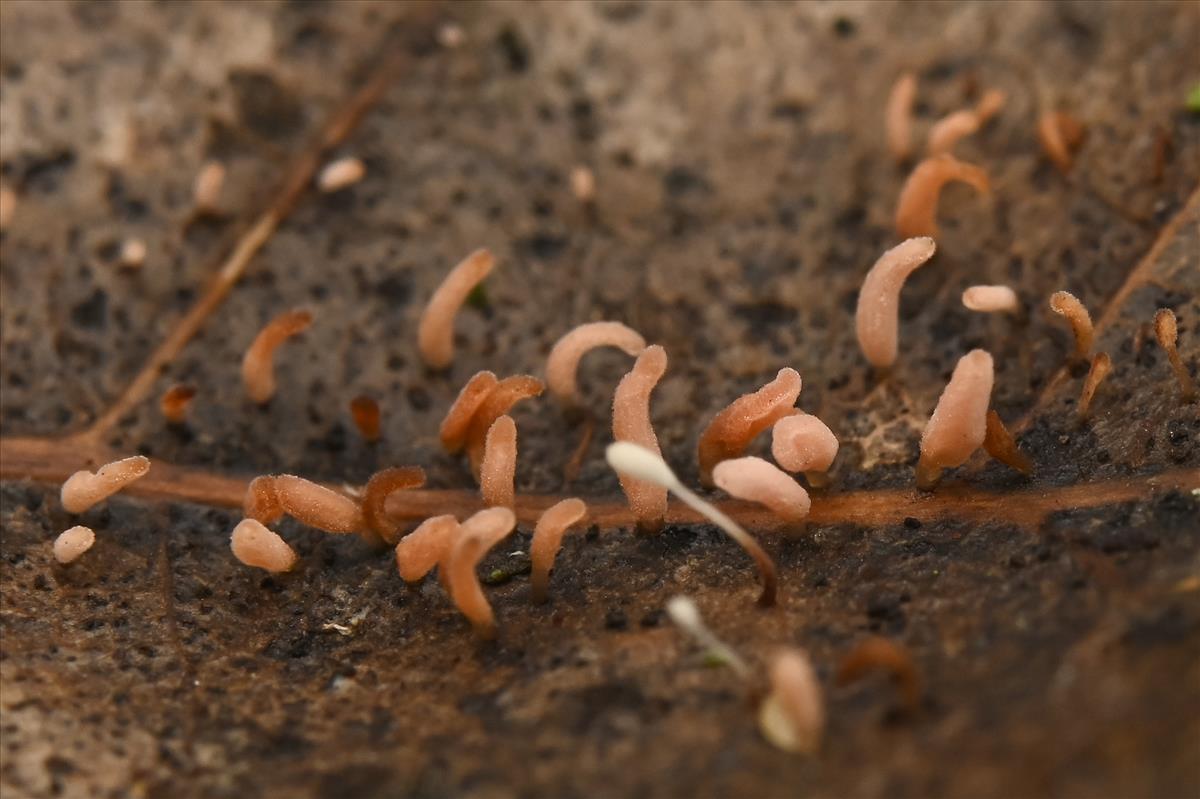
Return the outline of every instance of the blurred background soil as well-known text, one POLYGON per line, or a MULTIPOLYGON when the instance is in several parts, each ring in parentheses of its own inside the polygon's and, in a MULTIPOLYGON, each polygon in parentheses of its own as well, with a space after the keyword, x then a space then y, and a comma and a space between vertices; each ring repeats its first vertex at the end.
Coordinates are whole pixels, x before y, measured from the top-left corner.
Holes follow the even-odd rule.
MULTIPOLYGON (((1164 356, 1147 331, 1158 306, 1179 314, 1181 353, 1194 374, 1200 349, 1200 209, 1200 117, 1184 105, 1200 74, 1200 11, 1194 3, 126 3, 6 2, 0 5, 0 178, 19 200, 0 246, 0 434, 53 437, 86 428, 112 402, 186 310, 321 126, 389 53, 408 53, 397 79, 336 154, 363 158, 367 178, 336 195, 306 194, 211 320, 106 442, 114 449, 241 478, 279 470, 353 486, 384 465, 421 464, 436 488, 470 487, 467 466, 439 451, 435 428, 462 384, 478 370, 539 374, 552 341, 582 321, 621 319, 667 349, 671 366, 654 394, 653 415, 666 458, 693 484, 695 438, 713 413, 790 365, 805 378, 799 406, 822 417, 842 439, 832 491, 909 487, 921 428, 958 357, 977 346, 996 355, 995 409, 1009 422, 1029 416, 1019 441, 1039 466, 1033 481, 979 458, 947 481, 1007 493, 1187 470, 1200 475, 1200 413, 1180 400, 1164 356), (904 175, 883 145, 882 105, 899 72, 918 74, 917 133, 994 87, 1009 95, 1001 115, 955 151, 990 172, 990 199, 955 184, 942 195, 938 256, 904 288, 901 363, 881 384, 856 349, 851 318, 863 273, 895 239, 890 223, 904 175), (416 354, 415 320, 446 269, 480 245, 499 259, 482 300, 459 315, 457 361, 445 375, 425 371, 416 354), (1073 347, 1068 329, 1045 308, 1052 290, 1070 289, 1099 317, 1142 259, 1153 278, 1123 299, 1096 344, 1115 361, 1086 425, 1075 414, 1081 374, 1051 383, 1073 347), (239 357, 264 321, 298 304, 315 310, 314 326, 280 350, 280 393, 266 410, 250 405, 239 385, 239 357), (1087 137, 1067 177, 1043 157, 1034 134, 1037 115, 1058 107, 1086 122, 1087 137), (1002 320, 966 311, 958 296, 972 283, 1012 284, 1028 312, 1002 320), (189 221, 194 176, 212 158, 228 168, 219 217, 189 221), (153 399, 175 380, 200 389, 186 427, 166 426, 153 399), (364 444, 346 412, 356 394, 374 395, 384 409, 384 440, 364 444), (121 242, 134 236, 147 244, 146 264, 133 271, 116 264, 121 242), (596 176, 592 208, 571 194, 570 172, 584 165, 596 176), (448 22, 462 28, 461 47, 437 43, 448 22)), ((54 565, 49 542, 69 524, 53 487, 15 479, 0 484, 0 786, 6 796, 1186 796, 1200 791, 1200 498, 1185 488, 1080 512, 1065 507, 1034 530, 1007 521, 812 525, 803 537, 761 536, 782 570, 781 607, 759 610, 749 561, 711 527, 669 528, 656 538, 596 527, 566 540, 546 607, 529 603, 525 527, 484 561, 501 640, 480 646, 434 580, 409 590, 384 552, 284 522, 304 567, 268 578, 233 561, 227 535, 240 516, 224 509, 120 497, 83 515, 98 544, 71 568, 54 565), (728 669, 710 667, 660 610, 678 592, 693 595, 715 631, 758 667, 782 644, 808 648, 827 692, 829 726, 822 751, 807 759, 775 750, 758 735, 750 687, 728 669), (884 680, 834 687, 837 658, 871 632, 910 647, 927 689, 921 709, 906 713, 884 680)), ((620 488, 602 458, 611 392, 630 360, 605 351, 588 357, 580 375, 598 430, 578 479, 564 488, 563 468, 582 432, 547 399, 520 406, 519 492, 616 499, 620 488)))

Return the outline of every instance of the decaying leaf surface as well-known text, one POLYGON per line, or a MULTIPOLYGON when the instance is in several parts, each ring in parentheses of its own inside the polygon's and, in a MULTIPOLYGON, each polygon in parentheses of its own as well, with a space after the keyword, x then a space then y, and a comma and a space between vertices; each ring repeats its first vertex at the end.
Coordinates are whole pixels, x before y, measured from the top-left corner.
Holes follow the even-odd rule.
MULTIPOLYGON (((1180 317, 1180 355, 1194 370, 1200 350, 1200 123, 1181 108, 1200 22, 1186 5, 716 6, 701 15, 671 4, 454 6, 473 47, 413 47, 425 8, 388 4, 0 5, 0 160, 20 202, 0 245, 0 789, 25 794, 519 794, 775 795, 779 785, 806 785, 816 794, 1174 795, 1200 780, 1190 742, 1200 737, 1197 405, 1182 405, 1149 327, 1159 306, 1180 317), (279 524, 303 565, 295 573, 263 578, 227 552, 236 511, 186 502, 264 472, 356 485, 395 463, 422 465, 433 488, 469 488, 464 464, 440 451, 436 430, 464 380, 482 368, 502 375, 536 371, 553 336, 584 318, 620 318, 669 352, 673 367, 655 393, 655 425, 667 460, 693 485, 699 428, 730 398, 796 367, 805 379, 799 406, 828 422, 843 444, 826 508, 847 492, 921 506, 905 495, 922 425, 958 356, 984 347, 998 364, 993 404, 1037 464, 1036 484, 981 458, 947 475, 944 486, 1012 496, 1013 512, 862 526, 850 512, 831 514, 815 495, 808 535, 798 541, 762 537, 780 565, 780 608, 754 609, 744 556, 710 527, 669 525, 656 539, 625 530, 568 537, 555 565, 554 603, 531 606, 516 551, 528 551, 529 524, 480 567, 519 576, 485 590, 502 621, 499 644, 479 649, 434 581, 411 592, 396 576, 389 551, 279 524), (100 420, 274 198, 306 144, 369 76, 383 50, 407 54, 378 104, 341 145, 371 166, 364 180, 338 195, 304 193, 156 387, 90 444, 209 476, 178 487, 175 499, 122 496, 69 520, 51 486, 18 478, 92 467, 84 447, 13 444, 18 437, 66 435, 100 420), (879 384, 854 344, 852 310, 861 275, 894 240, 889 226, 903 175, 887 156, 881 113, 893 76, 920 52, 918 130, 965 103, 964 85, 1004 89, 1011 99, 1000 117, 958 151, 990 172, 994 202, 957 202, 950 188, 939 213, 939 256, 905 284, 900 323, 905 348, 891 382, 879 384), (917 661, 929 699, 904 721, 889 721, 887 685, 830 691, 820 770, 770 748, 728 674, 701 668, 660 620, 667 597, 692 594, 707 621, 752 663, 784 644, 804 646, 824 675, 867 629, 903 642, 917 661), (1115 369, 1081 427, 1073 408, 1082 375, 1063 372, 1071 335, 1048 314, 994 320, 965 310, 959 294, 974 283, 1007 283, 1039 308, 1054 289, 1075 292, 1090 307, 1115 369), (459 318, 454 367, 428 374, 416 356, 416 318, 444 271, 465 249, 487 245, 506 266, 459 318), (288 307, 310 305, 322 323, 292 345, 279 393, 265 412, 239 392, 239 356, 263 322, 288 307), (1041 158, 1033 128, 1044 89, 1090 127, 1069 180, 1041 158), (186 224, 194 174, 211 157, 226 162, 225 216, 186 224), (349 428, 345 403, 361 393, 384 406, 382 441, 370 447, 349 428), (53 564, 54 537, 78 522, 96 529, 97 544, 67 571, 53 564), (165 426, 153 400, 172 381, 198 387, 186 426, 165 426), (1128 481, 1124 502, 1070 510, 1091 482, 1128 481), (147 241, 147 264, 134 274, 112 267, 109 241, 147 241), (589 211, 571 198, 567 176, 586 154, 597 192, 589 211), (1018 528, 1022 490, 1048 497, 1052 512, 1018 528), (1155 180, 1154 130, 1167 130, 1170 166, 1155 180)), ((521 409, 520 495, 557 492, 578 429, 542 399, 521 409)), ((589 500, 620 497, 599 436, 570 492, 589 500)), ((597 385, 615 385, 625 361, 596 356, 597 385)))

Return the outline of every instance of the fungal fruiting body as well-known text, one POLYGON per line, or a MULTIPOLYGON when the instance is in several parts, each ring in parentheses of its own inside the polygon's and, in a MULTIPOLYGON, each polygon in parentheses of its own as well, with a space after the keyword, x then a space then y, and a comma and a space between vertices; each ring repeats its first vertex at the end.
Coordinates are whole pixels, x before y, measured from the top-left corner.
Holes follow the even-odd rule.
POLYGON ((1048 112, 1040 116, 1037 125, 1038 138, 1045 153, 1063 174, 1068 173, 1073 165, 1074 152, 1082 143, 1085 131, 1083 125, 1072 116, 1064 112, 1048 112))
POLYGON ((579 362, 592 349, 608 346, 617 348, 635 358, 646 346, 644 338, 634 330, 619 322, 603 321, 579 325, 567 333, 556 342, 548 357, 546 368, 546 383, 551 393, 567 406, 577 405, 580 400, 576 378, 579 362))
MULTIPOLYGON (((414 530, 405 536, 396 544, 395 553, 399 573, 402 579, 410 583, 420 580, 435 566, 442 561, 459 533, 460 525, 453 515, 442 515, 428 518, 414 530)), ((441 575, 444 581, 446 575, 441 575)))
POLYGON ((274 476, 265 475, 254 478, 249 484, 243 500, 243 513, 248 518, 254 519, 264 524, 271 524, 279 520, 285 514, 275 487, 274 476))
POLYGON ((1089 415, 1092 401, 1099 386, 1112 370, 1112 364, 1110 356, 1106 353, 1100 351, 1093 359, 1082 388, 1078 409, 1078 413, 1081 420, 1086 420, 1089 415))
POLYGON ((824 703, 819 683, 807 653, 803 650, 790 648, 778 652, 772 659, 769 670, 771 691, 760 707, 759 718, 760 729, 769 742, 782 750, 810 755, 818 748, 825 723, 824 703))
POLYGON ((888 97, 885 114, 885 125, 888 147, 894 159, 899 163, 907 159, 911 151, 913 106, 917 89, 917 78, 910 72, 904 72, 894 83, 888 97))
POLYGON ((977 285, 966 288, 962 295, 962 303, 968 310, 987 313, 1001 312, 1008 313, 1016 313, 1019 309, 1019 301, 1014 289, 1004 285, 977 285))
POLYGON ((80 514, 144 476, 150 468, 150 462, 148 458, 138 455, 112 462, 103 466, 94 473, 83 470, 76 472, 65 481, 61 490, 61 501, 64 509, 70 514, 80 514))
POLYGON ((470 293, 491 271, 495 262, 491 253, 485 249, 479 249, 470 254, 450 271, 431 297, 420 318, 418 326, 418 349, 423 360, 429 368, 441 370, 450 366, 454 353, 454 322, 458 312, 470 293))
POLYGON ((494 373, 485 370, 477 373, 464 385, 441 424, 439 435, 443 448, 451 454, 457 453, 465 446, 472 418, 488 396, 499 382, 494 373))
POLYGON ((162 396, 160 400, 160 410, 167 422, 176 425, 183 424, 186 420, 189 407, 197 392, 194 386, 178 383, 171 386, 162 396))
POLYGON ((485 447, 480 469, 480 486, 485 505, 513 508, 514 504, 514 484, 517 455, 517 430, 514 420, 509 415, 502 415, 492 425, 486 434, 485 447))
POLYGON ((911 712, 920 706, 921 690, 920 679, 911 656, 905 648, 883 637, 873 636, 863 640, 844 656, 838 667, 836 681, 838 685, 846 685, 855 682, 872 671, 883 670, 890 674, 905 704, 911 712))
POLYGON ((214 214, 218 211, 219 196, 225 180, 226 170, 223 164, 217 161, 208 161, 201 169, 197 175, 193 188, 193 199, 195 210, 202 214, 214 214))
POLYGON ((351 415, 357 429, 365 441, 373 443, 379 440, 381 433, 381 416, 378 403, 372 398, 364 395, 354 397, 350 404, 351 415))
POLYGON ((144 265, 147 254, 147 248, 144 242, 140 239, 126 239, 122 244, 118 255, 117 262, 122 268, 131 269, 137 269, 144 265))
POLYGON ((706 486, 712 486, 712 470, 720 461, 739 456, 756 436, 782 418, 795 413, 794 405, 802 388, 801 376, 793 369, 786 367, 778 371, 776 378, 758 390, 740 397, 715 416, 700 436, 697 451, 701 483, 706 486))
POLYGON ((466 439, 466 448, 473 474, 478 479, 485 449, 487 432, 498 418, 507 413, 519 402, 539 396, 544 389, 544 384, 536 378, 529 375, 517 375, 500 380, 481 402, 469 421, 466 439))
POLYGON ((989 410, 987 415, 985 435, 983 446, 990 456, 1025 475, 1031 474, 1033 470, 1033 464, 1027 456, 1020 452, 1013 437, 995 410, 989 410))
POLYGON ((239 561, 248 566, 260 568, 273 573, 287 572, 293 568, 297 560, 296 554, 292 549, 279 535, 256 520, 247 518, 241 521, 233 530, 230 544, 232 552, 239 561))
POLYGON ((683 502, 719 527, 745 550, 754 559, 764 585, 758 601, 761 606, 775 605, 777 589, 777 570, 774 563, 754 538, 732 519, 683 485, 659 454, 631 442, 619 441, 608 446, 605 459, 616 472, 644 481, 655 483, 675 493, 683 502))
POLYGON ((750 676, 750 668, 739 655, 712 632, 704 622, 699 610, 694 601, 689 597, 680 595, 671 598, 666 605, 667 614, 680 629, 698 641, 706 650, 708 654, 729 665, 744 679, 750 676))
MULTIPOLYGON (((630 371, 619 383, 614 393, 612 423, 614 440, 634 443, 661 457, 661 453, 649 412, 651 393, 667 369, 667 354, 661 346, 654 345, 643 350, 630 371)), ((620 483, 642 530, 653 532, 661 528, 667 507, 667 486, 619 473, 620 483)))
POLYGON ((284 474, 274 476, 273 481, 279 503, 284 512, 305 524, 328 532, 342 534, 358 532, 363 529, 364 523, 362 512, 357 503, 345 496, 318 484, 297 476, 284 474))
POLYGON ((570 183, 572 192, 578 201, 584 204, 591 204, 595 198, 595 176, 592 170, 586 166, 580 165, 572 169, 570 175, 570 183))
POLYGON ((1196 388, 1191 376, 1182 361, 1177 348, 1177 340, 1178 334, 1176 317, 1173 311, 1163 307, 1156 312, 1154 324, 1156 339, 1166 353, 1179 384, 1182 397, 1185 401, 1190 401, 1196 397, 1196 388))
POLYGON ((943 470, 960 465, 984 443, 986 432, 986 419, 994 377, 993 357, 987 351, 975 349, 961 358, 955 368, 922 435, 917 473, 917 485, 923 489, 930 489, 936 484, 943 470))
POLYGON ((1071 326, 1076 345, 1075 356, 1081 359, 1086 359, 1090 352, 1094 339, 1094 330, 1091 318, 1085 306, 1072 294, 1066 291, 1057 291, 1050 298, 1050 306, 1051 310, 1067 319, 1071 326))
POLYGON ((418 467, 393 467, 376 472, 369 480, 363 490, 362 512, 366 530, 383 542, 394 545, 398 537, 399 526, 387 513, 385 508, 387 499, 393 492, 418 488, 425 484, 426 477, 424 471, 418 467))
POLYGON ((484 639, 495 638, 495 624, 493 611, 482 590, 476 574, 476 566, 485 554, 497 543, 512 532, 516 522, 515 514, 509 509, 496 507, 480 511, 462 523, 460 532, 449 556, 447 580, 452 598, 455 604, 468 619, 477 635, 484 639))
POLYGON ((784 521, 792 524, 802 522, 809 513, 811 502, 806 490, 791 477, 776 466, 760 458, 750 456, 722 461, 714 467, 713 474, 715 485, 735 498, 756 502, 766 506, 784 521))
POLYGON ((895 228, 898 235, 906 238, 937 235, 936 216, 941 190, 949 181, 965 182, 981 194, 990 195, 990 185, 986 172, 977 166, 960 161, 947 153, 920 161, 907 179, 900 193, 895 218, 895 228))
POLYGON ((62 533, 56 538, 53 544, 53 554, 56 561, 64 565, 72 562, 93 546, 95 539, 93 530, 84 526, 73 526, 62 533))
POLYGON ((354 157, 346 157, 334 161, 326 165, 319 173, 317 179, 317 188, 324 193, 333 193, 349 187, 362 180, 366 172, 366 167, 361 159, 354 157))
POLYGON ((974 109, 953 112, 937 122, 930 130, 927 147, 928 155, 934 156, 950 152, 959 140, 978 131, 1003 107, 1006 97, 1003 92, 996 90, 988 90, 974 109))
POLYGON ((274 367, 274 352, 284 341, 308 328, 313 318, 311 311, 304 309, 294 309, 278 316, 267 324, 258 334, 244 355, 241 368, 243 383, 248 395, 255 404, 263 405, 270 401, 276 390, 274 367))
POLYGON ((895 362, 898 351, 898 309, 900 292, 907 277, 932 257, 937 249, 933 238, 922 237, 908 239, 885 252, 867 273, 859 293, 855 318, 856 334, 861 349, 868 361, 880 369, 888 368, 895 362))
POLYGON ((794 414, 778 420, 772 428, 771 455, 779 465, 788 472, 803 472, 813 488, 827 485, 827 472, 836 457, 839 447, 839 441, 828 426, 815 416, 807 414, 794 414))
POLYGON ((551 571, 565 534, 570 528, 580 523, 586 515, 587 507, 581 499, 569 498, 556 503, 541 514, 536 524, 530 547, 530 555, 532 566, 530 579, 533 601, 539 603, 546 602, 551 571))

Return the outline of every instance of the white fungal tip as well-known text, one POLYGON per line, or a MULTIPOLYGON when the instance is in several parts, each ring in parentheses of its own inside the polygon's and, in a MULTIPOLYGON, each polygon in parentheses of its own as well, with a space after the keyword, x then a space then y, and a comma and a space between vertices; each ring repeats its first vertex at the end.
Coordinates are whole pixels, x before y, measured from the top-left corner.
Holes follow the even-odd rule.
POLYGON ((636 479, 646 480, 667 488, 673 488, 681 484, 669 466, 658 456, 647 448, 625 441, 619 441, 609 445, 606 451, 606 460, 613 469, 636 479))
POLYGON ((686 631, 693 632, 704 627, 696 603, 689 597, 682 595, 677 595, 667 601, 666 610, 669 616, 675 624, 686 631))
POLYGON ((94 533, 90 528, 83 526, 74 526, 60 534, 53 543, 53 553, 56 560, 61 564, 67 564, 75 560, 94 545, 95 537, 94 533))
POLYGON ((230 543, 232 552, 239 561, 248 566, 260 568, 273 573, 279 573, 291 570, 296 562, 297 556, 290 546, 276 533, 253 519, 244 519, 233 530, 230 543))
POLYGON ((354 157, 344 157, 327 164, 320 172, 317 179, 317 186, 322 193, 331 193, 339 191, 361 181, 365 175, 366 169, 365 165, 361 159, 354 157))

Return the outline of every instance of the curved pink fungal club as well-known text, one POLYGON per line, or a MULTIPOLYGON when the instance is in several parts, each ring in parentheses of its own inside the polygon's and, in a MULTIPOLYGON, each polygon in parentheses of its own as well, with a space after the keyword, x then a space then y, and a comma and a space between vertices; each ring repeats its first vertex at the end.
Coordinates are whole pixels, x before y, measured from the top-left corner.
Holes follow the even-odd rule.
POLYGON ((296 553, 279 535, 254 519, 244 519, 232 531, 230 546, 234 555, 243 564, 275 573, 287 572, 293 568, 297 560, 296 553))
POLYGON ((394 492, 419 488, 425 484, 426 478, 424 470, 419 467, 395 467, 381 470, 372 475, 364 488, 362 510, 365 526, 364 531, 371 534, 363 536, 386 544, 395 544, 398 539, 400 526, 387 513, 385 507, 387 498, 394 492))
POLYGON ((544 384, 537 378, 527 375, 518 375, 502 379, 487 395, 472 416, 468 426, 466 441, 466 448, 473 473, 478 479, 485 449, 487 432, 498 418, 507 413, 519 402, 542 395, 544 384))
POLYGON ((243 502, 243 512, 245 517, 254 519, 264 524, 271 524, 279 520, 285 514, 278 497, 273 476, 263 475, 253 479, 248 486, 243 502))
POLYGON ((1063 175, 1069 173, 1073 164, 1075 152, 1083 142, 1085 134, 1085 128, 1077 119, 1065 112, 1056 111, 1042 114, 1038 119, 1037 130, 1039 141, 1045 153, 1063 175))
POLYGON ((1196 390, 1194 382, 1191 377, 1179 354, 1177 347, 1178 332, 1176 315, 1170 308, 1161 308, 1156 311, 1154 322, 1156 340, 1167 354, 1170 363, 1178 382, 1183 400, 1189 402, 1196 397, 1196 390))
POLYGON ((458 312, 470 293, 491 271, 496 260, 487 249, 479 249, 470 254, 450 271, 431 297, 420 318, 418 326, 418 350, 425 363, 431 368, 440 370, 450 366, 454 353, 454 323, 458 312))
POLYGON ((306 309, 293 309, 278 316, 263 327, 244 354, 241 369, 243 383, 248 395, 255 404, 263 405, 271 400, 276 390, 274 359, 275 351, 283 342, 308 328, 313 320, 313 313, 306 309))
POLYGON ((329 532, 342 534, 360 532, 364 526, 363 514, 358 504, 350 498, 318 484, 297 476, 284 474, 274 476, 273 483, 281 507, 286 513, 304 524, 329 532))
POLYGON ((502 415, 490 427, 486 436, 484 453, 480 469, 480 487, 485 505, 514 508, 514 485, 517 456, 517 430, 514 420, 509 415, 502 415))
POLYGON ((962 303, 967 309, 978 312, 989 313, 1001 312, 1006 313, 1017 313, 1020 307, 1018 296, 1012 288, 1004 285, 976 285, 966 288, 962 295, 962 303))
POLYGON ((532 597, 534 602, 541 603, 547 601, 549 580, 554 561, 562 543, 565 533, 584 519, 587 513, 587 507, 581 499, 569 498, 556 503, 541 514, 535 527, 530 548, 530 555, 532 563, 531 580, 532 597))
POLYGON ((580 360, 592 349, 608 346, 620 349, 630 356, 636 357, 646 346, 644 338, 638 333, 622 323, 609 321, 599 321, 580 325, 570 331, 557 341, 549 354, 546 367, 546 381, 550 392, 568 407, 578 405, 580 401, 576 377, 580 360))
POLYGON ((69 477, 64 483, 61 490, 61 501, 64 509, 70 514, 80 514, 144 476, 150 468, 150 462, 148 458, 138 455, 112 462, 101 467, 94 474, 85 470, 80 470, 69 477))
POLYGON ((911 153, 913 107, 917 90, 917 78, 910 72, 904 72, 894 83, 888 97, 885 113, 885 128, 888 147, 894 159, 899 163, 905 161, 911 153))
POLYGON ((807 491, 790 476, 776 466, 758 457, 749 456, 722 461, 714 467, 713 478, 716 486, 735 498, 756 502, 765 506, 787 523, 801 523, 807 516, 812 505, 807 491))
MULTIPOLYGON (((402 579, 409 583, 421 580, 432 568, 445 560, 447 554, 460 531, 460 525, 453 515, 442 515, 426 519, 414 530, 400 539, 395 548, 395 554, 399 573, 402 579)), ((445 581, 445 575, 441 573, 440 577, 445 581)))
POLYGON ((448 563, 447 581, 452 599, 457 607, 469 620, 477 636, 485 640, 494 638, 496 633, 494 615, 477 578, 476 566, 486 553, 497 543, 513 531, 516 521, 513 511, 507 508, 488 508, 477 513, 462 523, 459 535, 452 548, 448 563))
POLYGON ((963 464, 984 442, 987 429, 987 415, 994 378, 994 365, 992 356, 987 351, 975 349, 961 358, 955 368, 922 435, 917 473, 917 486, 926 491, 935 486, 943 470, 963 464))
POLYGON ((449 410, 440 426, 439 435, 442 446, 447 452, 454 454, 462 450, 466 443, 471 421, 487 397, 499 383, 494 373, 486 370, 477 373, 465 384, 449 410))
POLYGON ((812 486, 819 487, 827 484, 826 474, 836 457, 839 447, 838 439, 826 424, 815 416, 807 414, 795 414, 778 420, 772 429, 771 455, 779 465, 788 472, 803 472, 812 486))
MULTIPOLYGON (((613 440, 634 443, 661 456, 661 452, 650 416, 650 395, 667 369, 668 359, 665 349, 659 345, 653 345, 643 350, 628 373, 621 379, 614 393, 612 417, 613 440)), ((646 532, 656 532, 661 529, 667 508, 667 489, 660 485, 619 473, 620 484, 637 519, 639 528, 646 532)))
POLYGON ((779 371, 774 379, 756 391, 739 397, 713 418, 700 436, 697 451, 701 483, 706 486, 712 486, 712 470, 720 461, 739 456, 756 436, 784 417, 796 413, 794 406, 802 387, 801 377, 793 368, 785 367, 779 371))
POLYGON ((63 565, 73 562, 94 545, 95 535, 92 529, 84 526, 73 526, 62 533, 56 538, 53 544, 53 554, 56 561, 63 565))
POLYGON ((813 753, 819 746, 825 724, 824 702, 819 682, 807 653, 800 649, 788 648, 777 653, 772 659, 769 670, 771 691, 760 707, 759 721, 761 731, 772 744, 786 751, 808 754, 813 753))
POLYGON ((998 90, 988 90, 974 109, 956 111, 939 120, 930 130, 927 147, 928 155, 934 156, 950 152, 959 140, 978 131, 1001 109, 1006 99, 1005 94, 998 90))
POLYGON ((990 194, 990 185, 986 172, 981 168, 961 161, 946 153, 923 160, 916 166, 903 186, 899 197, 895 219, 895 227, 898 235, 905 238, 924 236, 933 237, 937 235, 936 216, 940 194, 945 184, 954 181, 965 182, 984 195, 990 194))
POLYGON ((929 236, 909 239, 886 251, 875 263, 865 277, 858 298, 855 321, 857 339, 864 355, 871 364, 885 370, 893 365, 897 357, 899 328, 898 311, 900 292, 907 277, 934 255, 937 245, 929 236))
POLYGON ((1081 301, 1072 294, 1066 291, 1057 291, 1050 297, 1050 306, 1051 310, 1067 319, 1071 326, 1076 345, 1075 356, 1080 359, 1086 359, 1090 352, 1094 339, 1094 327, 1089 313, 1081 301))

